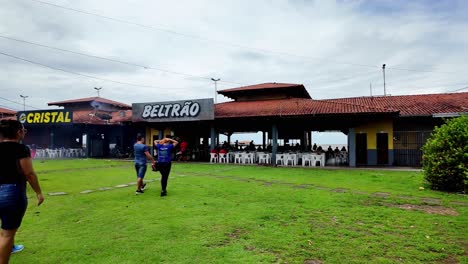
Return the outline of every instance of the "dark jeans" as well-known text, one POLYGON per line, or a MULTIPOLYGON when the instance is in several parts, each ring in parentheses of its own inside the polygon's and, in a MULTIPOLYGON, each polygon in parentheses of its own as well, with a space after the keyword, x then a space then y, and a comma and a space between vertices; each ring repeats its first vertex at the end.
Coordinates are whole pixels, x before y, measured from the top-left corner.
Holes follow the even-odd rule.
POLYGON ((0 212, 1 228, 7 230, 16 229, 20 227, 21 223, 27 207, 27 201, 25 184, 0 184, 0 212))
POLYGON ((161 176, 161 188, 163 192, 167 190, 166 189, 170 172, 171 170, 171 162, 167 163, 165 163, 159 162, 158 165, 161 176))

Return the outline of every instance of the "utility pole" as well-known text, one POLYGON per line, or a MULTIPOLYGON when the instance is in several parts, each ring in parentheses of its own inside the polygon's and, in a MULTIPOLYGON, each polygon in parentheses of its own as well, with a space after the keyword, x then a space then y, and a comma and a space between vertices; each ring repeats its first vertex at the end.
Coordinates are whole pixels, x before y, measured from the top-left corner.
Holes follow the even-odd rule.
POLYGON ((98 97, 100 97, 100 89, 101 91, 102 87, 94 87, 94 88, 97 92, 98 97))
POLYGON ((215 85, 215 89, 214 102, 216 105, 217 101, 217 82, 220 81, 220 78, 216 79, 215 78, 211 78, 211 79, 214 83, 215 85))
POLYGON ((370 83, 370 95, 372 98, 372 83, 370 83))
POLYGON ((383 64, 382 68, 383 72, 383 78, 384 92, 384 96, 386 96, 386 89, 385 74, 385 70, 386 64, 383 64))
POLYGON ((25 102, 26 98, 27 98, 30 96, 20 95, 21 98, 23 98, 23 111, 25 111, 25 102))

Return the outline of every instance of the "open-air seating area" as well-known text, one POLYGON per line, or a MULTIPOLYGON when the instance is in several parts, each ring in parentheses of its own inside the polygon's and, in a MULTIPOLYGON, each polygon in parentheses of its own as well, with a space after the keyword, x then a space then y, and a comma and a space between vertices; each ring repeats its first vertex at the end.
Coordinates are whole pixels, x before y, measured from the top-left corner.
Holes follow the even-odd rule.
POLYGON ((338 153, 334 153, 329 156, 326 162, 326 164, 330 166, 334 166, 347 165, 348 163, 348 154, 346 151, 342 151, 338 153))
POLYGON ((74 158, 81 158, 85 155, 83 149, 79 148, 67 148, 69 149, 64 148, 52 149, 47 148, 45 149, 36 149, 34 158, 37 159, 53 159, 74 158))
MULTIPOLYGON (((347 152, 341 152, 338 154, 333 154, 327 161, 325 152, 320 153, 312 152, 290 152, 286 153, 276 153, 276 165, 281 166, 294 166, 313 167, 336 166, 348 164, 348 156, 347 152)), ((218 153, 211 153, 210 163, 223 163, 246 164, 272 164, 272 154, 268 152, 254 151, 246 152, 245 150, 240 152, 218 153)))

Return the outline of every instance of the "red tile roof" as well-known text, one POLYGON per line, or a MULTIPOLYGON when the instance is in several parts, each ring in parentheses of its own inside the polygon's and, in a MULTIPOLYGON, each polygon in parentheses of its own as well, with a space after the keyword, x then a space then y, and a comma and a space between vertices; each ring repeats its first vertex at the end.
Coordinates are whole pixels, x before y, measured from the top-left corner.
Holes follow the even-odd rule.
MULTIPOLYGON (((259 84, 234 88, 217 91, 218 94, 221 94, 232 99, 237 100, 243 97, 242 101, 245 101, 246 97, 254 100, 260 97, 264 97, 266 95, 282 94, 286 99, 286 97, 299 98, 306 98, 310 99, 311 97, 305 88, 303 84, 274 83, 263 83, 259 84)), ((279 99, 274 97, 269 99, 279 99)), ((259 100, 263 100, 267 98, 263 98, 259 100)))
POLYGON ((282 88, 296 87, 300 86, 305 87, 301 84, 295 84, 281 83, 277 83, 273 82, 275 83, 265 83, 247 86, 245 86, 234 88, 217 91, 220 92, 224 92, 222 93, 238 91, 257 90, 271 89, 282 88))
POLYGON ((16 115, 17 112, 13 110, 9 109, 3 108, 0 107, 0 114, 15 115, 16 115))
POLYGON ((375 106, 352 104, 344 102, 336 102, 297 98, 295 99, 267 100, 261 101, 253 101, 231 102, 222 103, 215 105, 215 118, 251 117, 258 116, 290 116, 313 115, 342 114, 367 113, 391 113, 395 114, 399 111, 392 109, 387 109, 375 106))
POLYGON ((88 97, 90 98, 85 98, 69 100, 56 102, 52 102, 48 103, 49 106, 54 105, 59 106, 63 106, 72 104, 76 103, 93 102, 93 101, 107 104, 119 107, 125 109, 131 109, 131 106, 126 104, 107 99, 100 97, 88 97))
POLYGON ((417 95, 388 96, 370 97, 339 98, 337 99, 320 100, 326 102, 345 103, 352 104, 365 105, 399 110, 401 116, 422 116, 420 115, 430 116, 434 114, 459 113, 468 113, 468 92, 463 92, 461 93, 429 94, 417 95))

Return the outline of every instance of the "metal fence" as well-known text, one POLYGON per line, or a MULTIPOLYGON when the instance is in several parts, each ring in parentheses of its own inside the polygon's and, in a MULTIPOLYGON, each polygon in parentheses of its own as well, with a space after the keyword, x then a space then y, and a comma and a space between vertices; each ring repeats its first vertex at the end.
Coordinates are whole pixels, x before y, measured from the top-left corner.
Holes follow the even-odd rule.
POLYGON ((418 167, 422 166, 422 152, 421 148, 426 142, 430 135, 431 135, 432 131, 394 131, 394 165, 399 166, 407 166, 418 167))

